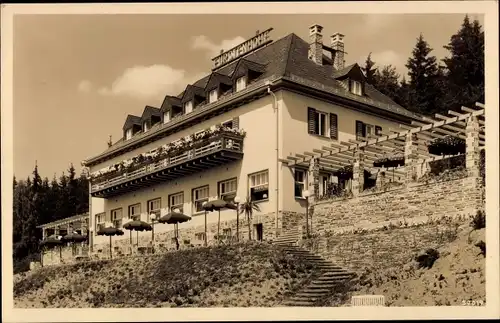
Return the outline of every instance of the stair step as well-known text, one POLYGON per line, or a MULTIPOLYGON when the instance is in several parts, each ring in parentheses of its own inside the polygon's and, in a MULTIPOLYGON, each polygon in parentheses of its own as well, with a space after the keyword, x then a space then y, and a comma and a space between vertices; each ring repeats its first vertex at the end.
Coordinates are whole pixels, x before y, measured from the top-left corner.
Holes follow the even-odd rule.
POLYGON ((290 301, 283 304, 284 306, 297 307, 309 307, 314 305, 314 302, 300 301, 290 301))
POLYGON ((353 275, 347 272, 343 271, 331 271, 323 273, 320 277, 328 278, 345 277, 351 278, 353 275))
POLYGON ((326 294, 331 292, 331 289, 329 288, 321 288, 323 289, 317 288, 313 289, 309 289, 309 287, 306 287, 306 289, 302 290, 295 295, 298 296, 319 295, 326 294))

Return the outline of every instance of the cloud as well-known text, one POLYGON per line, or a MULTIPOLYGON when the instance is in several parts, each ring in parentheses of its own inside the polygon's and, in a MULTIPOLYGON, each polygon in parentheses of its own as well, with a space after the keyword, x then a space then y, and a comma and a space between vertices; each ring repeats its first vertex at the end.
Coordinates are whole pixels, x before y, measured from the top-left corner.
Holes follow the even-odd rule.
POLYGON ((245 41, 245 38, 238 36, 234 38, 230 39, 223 40, 219 43, 214 42, 204 35, 193 37, 191 46, 193 49, 206 50, 208 55, 211 57, 214 57, 220 54, 221 49, 226 51, 245 41))
POLYGON ((78 85, 78 91, 81 92, 87 93, 91 91, 92 89, 92 83, 90 81, 86 80, 82 80, 78 85))
POLYGON ((390 65, 394 66, 398 68, 405 65, 403 59, 400 54, 399 54, 392 50, 384 50, 386 51, 372 53, 371 57, 374 62, 375 62, 377 67, 381 68, 386 65, 390 65))
POLYGON ((205 75, 187 75, 185 70, 180 69, 176 69, 166 65, 152 65, 150 66, 135 66, 127 69, 108 87, 104 87, 98 90, 99 94, 104 95, 124 95, 140 99, 157 97, 161 97, 167 94, 176 95, 184 89, 189 84, 203 77, 205 75))

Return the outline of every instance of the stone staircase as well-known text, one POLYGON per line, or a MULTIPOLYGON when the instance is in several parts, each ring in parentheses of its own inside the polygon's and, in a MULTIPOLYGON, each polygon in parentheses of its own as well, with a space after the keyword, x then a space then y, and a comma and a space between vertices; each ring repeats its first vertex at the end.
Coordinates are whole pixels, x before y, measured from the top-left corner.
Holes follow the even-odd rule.
POLYGON ((312 253, 296 245, 300 234, 298 230, 293 231, 288 231, 276 239, 274 243, 277 245, 282 246, 287 253, 292 254, 313 263, 321 272, 320 276, 312 280, 308 285, 304 287, 288 300, 283 303, 284 306, 315 306, 320 301, 336 292, 336 288, 340 287, 352 278, 354 273, 348 271, 319 256, 312 253))

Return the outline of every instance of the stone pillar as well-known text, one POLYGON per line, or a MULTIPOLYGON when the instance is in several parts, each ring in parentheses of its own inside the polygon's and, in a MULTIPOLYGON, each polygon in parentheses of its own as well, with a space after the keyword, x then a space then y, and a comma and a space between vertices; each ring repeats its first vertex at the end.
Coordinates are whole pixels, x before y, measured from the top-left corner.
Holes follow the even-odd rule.
POLYGON ((352 181, 352 194, 355 196, 359 195, 359 193, 363 192, 364 188, 364 150, 361 148, 357 148, 354 153, 354 157, 352 181))
POLYGON ((479 127, 478 117, 472 116, 467 120, 466 131, 466 168, 469 176, 475 178, 480 177, 480 160, 479 137, 479 133, 480 125, 479 127))
POLYGON ((313 157, 310 161, 309 165, 308 174, 308 189, 310 193, 309 201, 313 200, 312 199, 316 200, 319 196, 319 158, 315 157, 313 157))
POLYGON ((57 236, 60 234, 60 230, 59 226, 56 226, 54 229, 54 235, 57 236))
POLYGON ((308 198, 308 210, 309 232, 311 235, 314 231, 313 222, 315 204, 318 199, 319 195, 319 183, 320 179, 319 172, 319 158, 313 157, 310 162, 309 166, 308 177, 308 189, 310 194, 308 198))
POLYGON ((404 152, 405 164, 405 174, 406 172, 405 180, 405 184, 407 185, 412 182, 416 181, 417 177, 416 166, 418 156, 416 150, 417 152, 417 134, 411 133, 406 136, 404 152))
POLYGON ((45 240, 47 236, 47 230, 48 229, 44 228, 42 230, 42 239, 45 240))
POLYGON ((387 173, 385 168, 383 167, 382 167, 377 175, 376 184, 377 190, 382 191, 384 191, 386 188, 386 179, 387 173))

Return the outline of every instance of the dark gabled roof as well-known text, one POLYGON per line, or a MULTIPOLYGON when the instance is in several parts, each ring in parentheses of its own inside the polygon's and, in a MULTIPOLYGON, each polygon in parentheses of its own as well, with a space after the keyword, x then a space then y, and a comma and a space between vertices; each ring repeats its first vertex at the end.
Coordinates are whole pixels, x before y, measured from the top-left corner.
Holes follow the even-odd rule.
POLYGON ((204 89, 206 93, 207 92, 216 88, 221 84, 232 86, 232 82, 231 78, 227 75, 224 75, 217 72, 213 72, 210 76, 204 89))
POLYGON ((177 97, 173 96, 167 95, 164 100, 161 106, 160 111, 163 113, 170 110, 173 106, 180 107, 182 107, 181 99, 177 97))
MULTIPOLYGON (((348 92, 333 76, 350 67, 351 69, 358 64, 353 64, 338 72, 334 70, 332 65, 319 65, 308 59, 309 44, 299 37, 294 34, 292 34, 286 37, 291 37, 290 54, 286 67, 285 75, 288 76, 294 75, 338 89, 340 93, 344 92, 348 92)), ((365 86, 365 94, 371 99, 378 102, 397 106, 400 111, 407 111, 405 113, 414 114, 398 105, 391 99, 377 90, 372 86, 365 86)), ((393 108, 393 112, 399 114, 400 112, 393 108)), ((391 107, 387 107, 388 109, 392 109, 391 107)))
POLYGON ((149 120, 153 116, 161 117, 162 114, 160 109, 155 107, 150 106, 146 106, 142 114, 141 118, 144 122, 144 120, 149 120))
POLYGON ((356 63, 354 63, 340 70, 334 71, 332 75, 333 78, 341 80, 342 79, 349 77, 359 80, 364 80, 365 78, 360 66, 356 63))
POLYGON ((136 116, 132 115, 128 115, 124 124, 123 129, 123 130, 127 130, 128 129, 134 125, 137 125, 142 126, 142 122, 141 117, 136 116))
POLYGON ((201 87, 193 85, 188 85, 183 93, 183 95, 181 99, 181 103, 184 103, 188 101, 193 99, 196 96, 203 97, 203 99, 206 95, 204 89, 204 87, 201 87))
POLYGON ((231 77, 233 80, 245 74, 247 70, 251 70, 257 72, 263 73, 266 69, 266 65, 255 62, 248 59, 243 58, 238 61, 234 69, 231 74, 231 77))
MULTIPOLYGON (((353 64, 339 71, 334 70, 332 63, 332 59, 326 55, 323 55, 323 65, 319 65, 315 63, 308 58, 309 46, 307 42, 296 35, 292 33, 271 43, 227 65, 212 71, 221 75, 232 76, 239 64, 252 64, 253 67, 260 66, 265 66, 263 72, 255 81, 272 77, 289 77, 295 76, 329 87, 334 88, 338 96, 352 100, 352 94, 341 85, 341 81, 335 78, 341 78, 346 73, 353 72, 357 64, 353 64)), ((365 95, 377 103, 387 104, 384 109, 400 115, 403 114, 407 116, 414 114, 400 106, 391 99, 377 90, 371 85, 365 83, 365 95)), ((194 89, 199 88, 203 93, 207 85, 215 73, 211 73, 187 87, 185 91, 176 96, 167 95, 164 100, 160 109, 162 113, 171 109, 172 106, 182 106, 182 99, 190 89, 190 87, 194 87, 193 91, 201 91, 194 89)), ((102 156, 112 150, 117 148, 116 143, 111 147, 99 155, 102 156)), ((323 46, 325 50, 330 51, 326 46, 323 46)), ((374 107, 378 108, 375 104, 374 107)))

